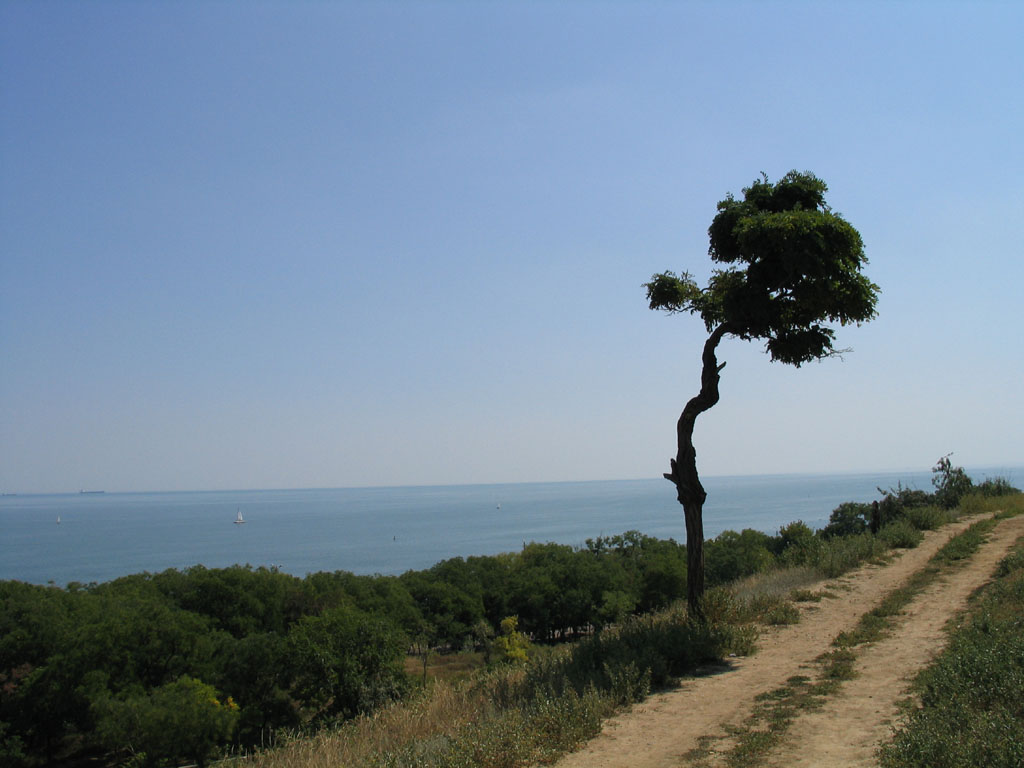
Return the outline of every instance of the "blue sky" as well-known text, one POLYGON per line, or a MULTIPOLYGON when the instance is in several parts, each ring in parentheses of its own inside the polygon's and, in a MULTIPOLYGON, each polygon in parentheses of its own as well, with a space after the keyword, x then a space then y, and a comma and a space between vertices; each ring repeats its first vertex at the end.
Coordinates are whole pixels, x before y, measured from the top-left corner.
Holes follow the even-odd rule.
POLYGON ((1024 345, 1021 341, 1024 223, 1024 5, 1006 2, 438 3, 4 2, 0 16, 0 489, 9 492, 317 487, 657 477, 667 469, 678 411, 699 386, 700 320, 648 311, 641 283, 662 269, 710 274, 706 231, 717 201, 765 174, 809 169, 828 181, 830 204, 862 232, 870 262, 866 272, 883 290, 876 321, 838 334, 846 358, 794 369, 771 363, 758 345, 726 340, 721 402, 697 423, 698 466, 705 475, 926 469, 947 452, 965 466, 1024 465, 1024 345))

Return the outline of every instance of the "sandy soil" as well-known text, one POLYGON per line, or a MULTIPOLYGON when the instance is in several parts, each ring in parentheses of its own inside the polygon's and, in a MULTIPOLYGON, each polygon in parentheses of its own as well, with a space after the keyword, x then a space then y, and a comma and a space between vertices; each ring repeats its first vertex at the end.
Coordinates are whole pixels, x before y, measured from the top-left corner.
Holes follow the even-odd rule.
MULTIPOLYGON (((726 726, 741 724, 752 708, 757 695, 781 686, 793 675, 813 675, 815 657, 830 649, 831 640, 840 632, 852 628, 862 614, 871 609, 886 592, 900 585, 952 536, 966 528, 974 520, 964 520, 927 534, 919 547, 905 551, 887 565, 863 567, 823 585, 840 597, 803 605, 800 623, 768 631, 760 640, 757 654, 734 660, 704 676, 685 681, 679 688, 657 694, 607 723, 599 736, 558 763, 559 768, 663 768, 688 765, 687 753, 701 746, 701 737, 711 737, 712 763, 715 750, 727 748, 726 726)), ((873 766, 875 746, 889 735, 896 713, 896 702, 904 695, 909 678, 932 658, 944 643, 943 625, 966 605, 967 596, 989 578, 996 563, 1024 530, 1024 516, 1000 522, 991 538, 966 566, 931 586, 910 605, 893 635, 873 646, 858 650, 857 679, 847 682, 822 710, 805 714, 792 724, 786 740, 765 764, 775 766, 873 766)))

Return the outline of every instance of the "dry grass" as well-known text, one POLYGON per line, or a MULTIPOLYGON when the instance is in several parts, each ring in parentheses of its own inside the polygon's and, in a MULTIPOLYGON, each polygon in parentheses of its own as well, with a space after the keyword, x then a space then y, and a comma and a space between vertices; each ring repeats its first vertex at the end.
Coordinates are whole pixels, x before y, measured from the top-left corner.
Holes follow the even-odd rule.
POLYGON ((747 577, 730 584, 728 588, 738 599, 751 601, 768 598, 775 599, 786 599, 794 590, 806 590, 821 583, 824 579, 821 574, 811 567, 800 566, 788 568, 775 569, 747 577))
MULTIPOLYGON (((478 652, 471 653, 431 654, 428 659, 427 674, 427 681, 435 681, 454 682, 468 678, 477 670, 485 666, 483 654, 478 652)), ((413 680, 420 680, 423 676, 423 664, 421 656, 407 656, 404 662, 404 670, 413 680)))
POLYGON ((347 768, 379 762, 381 755, 398 751, 414 743, 425 743, 452 733, 473 720, 475 716, 490 708, 481 688, 438 683, 412 698, 398 702, 371 715, 350 721, 339 728, 293 739, 271 751, 256 754, 246 761, 247 768, 347 768))

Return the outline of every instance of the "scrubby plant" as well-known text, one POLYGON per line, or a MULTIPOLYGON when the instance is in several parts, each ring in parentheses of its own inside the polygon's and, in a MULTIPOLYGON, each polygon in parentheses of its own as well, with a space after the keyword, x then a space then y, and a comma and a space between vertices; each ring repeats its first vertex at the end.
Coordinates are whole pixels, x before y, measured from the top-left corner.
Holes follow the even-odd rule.
POLYGON ((997 477, 988 479, 974 486, 974 492, 986 497, 1000 497, 1020 493, 1020 490, 1011 485, 1006 478, 997 477))
POLYGON ((768 570, 775 564, 775 557, 771 549, 774 543, 772 537, 762 532, 750 529, 746 529, 739 533, 731 530, 723 531, 717 538, 705 542, 705 566, 708 586, 716 586, 768 570))
POLYGON ((499 651, 503 661, 514 663, 522 663, 527 661, 530 645, 529 638, 518 630, 518 616, 505 617, 501 622, 501 633, 495 640, 495 645, 499 651))
POLYGON ((814 535, 814 531, 802 521, 796 521, 781 528, 779 534, 780 561, 788 566, 813 565, 816 561, 822 549, 822 540, 814 535))
POLYGON ((932 482, 936 489, 934 496, 937 504, 945 509, 952 509, 959 505, 961 499, 973 489, 973 482, 962 467, 953 467, 948 454, 940 458, 933 470, 932 482))
POLYGON ((159 687, 149 694, 141 693, 122 699, 103 699, 94 704, 100 739, 114 750, 126 749, 137 758, 135 762, 145 766, 176 765, 185 760, 192 760, 201 768, 221 751, 221 745, 230 738, 238 722, 239 708, 229 696, 223 703, 215 689, 199 680, 182 675, 178 680, 159 687))
POLYGON ((868 530, 870 522, 872 508, 870 504, 854 502, 844 502, 834 509, 830 515, 829 522, 820 532, 821 536, 826 539, 838 536, 846 536, 859 534, 868 530))
POLYGON ((898 519, 887 524, 878 532, 878 538, 891 548, 914 548, 923 540, 923 534, 906 519, 898 519))
POLYGON ((878 488, 879 493, 883 496, 879 502, 879 523, 883 526, 890 521, 904 517, 912 510, 937 504, 934 494, 917 489, 905 488, 899 482, 896 487, 885 490, 878 488))
POLYGON ((903 518, 919 531, 934 530, 956 519, 956 515, 954 511, 935 506, 921 506, 907 509, 903 518))

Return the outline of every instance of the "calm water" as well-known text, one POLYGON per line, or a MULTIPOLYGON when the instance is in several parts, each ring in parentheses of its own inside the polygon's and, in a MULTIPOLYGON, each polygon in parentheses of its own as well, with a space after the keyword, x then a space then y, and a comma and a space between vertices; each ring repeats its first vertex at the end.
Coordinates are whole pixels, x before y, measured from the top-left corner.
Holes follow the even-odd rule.
MULTIPOLYGON (((322 570, 390 574, 425 568, 445 558, 511 552, 532 541, 582 545, 587 538, 634 529, 655 537, 685 540, 682 512, 667 480, 351 489, 37 495, 0 496, 0 578, 45 583, 106 581, 127 574, 200 564, 215 568, 234 564, 275 565, 295 576, 322 570), (238 509, 245 516, 245 525, 233 524, 238 509)), ((877 487, 907 486, 930 490, 930 472, 873 474, 722 477, 703 480, 709 494, 704 513, 706 536, 712 537, 726 529, 753 528, 774 534, 780 526, 799 518, 815 528, 825 524, 832 509, 843 501, 878 499, 877 487)), ((971 477, 1001 476, 1021 487, 1024 469, 970 470, 971 477)))

